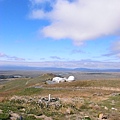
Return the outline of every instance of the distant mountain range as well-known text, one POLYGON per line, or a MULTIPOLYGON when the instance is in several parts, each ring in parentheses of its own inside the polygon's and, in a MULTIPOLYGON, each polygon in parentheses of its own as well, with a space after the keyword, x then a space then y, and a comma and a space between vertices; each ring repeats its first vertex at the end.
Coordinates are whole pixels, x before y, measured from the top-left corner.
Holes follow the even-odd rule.
POLYGON ((75 69, 69 68, 63 68, 49 67, 35 67, 21 66, 0 66, 0 71, 5 70, 33 70, 48 71, 74 71, 89 72, 120 72, 120 69, 97 69, 83 68, 73 68, 75 69))

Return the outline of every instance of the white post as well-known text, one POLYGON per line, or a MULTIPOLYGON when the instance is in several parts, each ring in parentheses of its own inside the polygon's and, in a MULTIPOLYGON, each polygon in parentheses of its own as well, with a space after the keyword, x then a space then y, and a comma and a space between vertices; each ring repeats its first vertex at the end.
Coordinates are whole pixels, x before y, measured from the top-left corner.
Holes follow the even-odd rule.
POLYGON ((50 101, 51 97, 50 99, 51 95, 52 94, 49 94, 48 99, 49 103, 50 101))

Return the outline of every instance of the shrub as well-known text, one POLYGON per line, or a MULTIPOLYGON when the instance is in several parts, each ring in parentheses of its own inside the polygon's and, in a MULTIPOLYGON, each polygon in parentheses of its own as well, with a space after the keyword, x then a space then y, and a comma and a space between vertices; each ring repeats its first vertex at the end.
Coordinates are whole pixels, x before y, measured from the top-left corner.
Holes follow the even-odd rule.
POLYGON ((3 114, 0 114, 0 120, 8 120, 9 118, 9 114, 5 113, 1 113, 3 114))

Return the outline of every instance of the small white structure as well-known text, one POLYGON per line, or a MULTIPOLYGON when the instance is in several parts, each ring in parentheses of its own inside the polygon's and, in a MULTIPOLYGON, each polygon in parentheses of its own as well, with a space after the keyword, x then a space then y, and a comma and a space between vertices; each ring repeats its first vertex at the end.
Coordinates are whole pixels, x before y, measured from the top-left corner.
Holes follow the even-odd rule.
POLYGON ((71 82, 75 80, 75 77, 73 76, 69 76, 67 80, 67 78, 55 77, 52 79, 52 82, 58 83, 63 82, 67 81, 65 82, 71 82))
POLYGON ((75 77, 73 76, 69 76, 67 80, 66 78, 66 82, 71 82, 75 80, 75 77))
POLYGON ((52 80, 53 82, 60 83, 61 82, 65 82, 66 78, 56 77, 55 76, 52 80))
POLYGON ((48 99, 49 103, 51 99, 51 94, 49 94, 48 99))

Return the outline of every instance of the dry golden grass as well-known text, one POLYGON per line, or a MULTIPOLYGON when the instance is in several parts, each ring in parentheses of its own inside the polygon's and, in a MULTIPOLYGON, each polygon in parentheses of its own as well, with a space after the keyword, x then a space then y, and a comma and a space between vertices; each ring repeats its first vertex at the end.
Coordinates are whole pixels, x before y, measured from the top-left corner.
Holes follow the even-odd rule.
MULTIPOLYGON (((52 76, 48 74, 46 74, 35 78, 23 78, 10 81, 5 84, 1 85, 0 90, 0 98, 3 99, 3 98, 11 95, 18 94, 18 92, 20 92, 24 94, 24 90, 29 87, 32 86, 43 86, 42 91, 42 92, 38 92, 39 90, 36 92, 36 94, 47 96, 45 95, 51 94, 55 96, 58 96, 62 98, 64 97, 68 97, 70 98, 76 96, 80 96, 85 97, 92 96, 95 92, 99 93, 108 94, 113 91, 102 89, 91 89, 91 87, 106 87, 104 88, 112 87, 116 89, 116 88, 120 88, 120 79, 106 80, 79 80, 71 82, 66 82, 57 84, 53 84, 51 85, 45 84, 45 82, 44 80, 49 78, 52 76)), ((41 88, 40 90, 41 91, 41 88)))
POLYGON ((65 87, 63 88, 68 87, 113 87, 117 88, 115 87, 120 88, 120 79, 116 79, 118 80, 114 79, 112 80, 79 80, 71 82, 65 82, 57 84, 47 85, 44 86, 49 87, 47 86, 52 87, 65 87))

